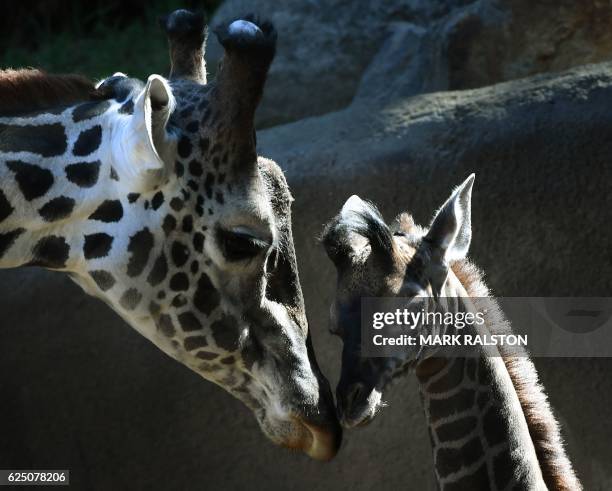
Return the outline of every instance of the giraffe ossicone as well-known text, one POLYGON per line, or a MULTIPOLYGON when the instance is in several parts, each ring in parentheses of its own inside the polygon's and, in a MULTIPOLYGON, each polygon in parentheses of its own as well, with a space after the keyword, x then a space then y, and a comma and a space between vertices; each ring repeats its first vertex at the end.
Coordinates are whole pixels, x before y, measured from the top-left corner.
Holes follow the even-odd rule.
POLYGON ((24 101, 24 112, 4 111, 0 97, 0 269, 36 265, 68 273, 87 292, 104 300, 132 326, 160 349, 245 403, 253 412, 266 435, 277 444, 302 450, 318 460, 333 458, 342 439, 328 382, 317 367, 306 319, 291 231, 291 196, 282 172, 275 162, 256 155, 253 118, 275 50, 276 33, 272 25, 246 18, 261 31, 253 45, 245 38, 235 39, 227 23, 216 31, 226 51, 217 78, 207 84, 202 54, 206 31, 203 16, 179 10, 162 21, 169 37, 172 68, 169 80, 153 74, 145 84, 119 73, 90 88, 85 84, 78 104, 65 83, 38 73, 43 88, 50 80, 64 91, 64 98, 47 94, 37 108, 24 101))
POLYGON ((240 19, 231 23, 228 27, 228 33, 233 36, 241 36, 245 38, 249 38, 253 39, 260 35, 263 35, 262 31, 257 25, 252 22, 240 19))
MULTIPOLYGON (((511 329, 495 299, 490 298, 480 272, 466 257, 471 241, 471 200, 474 174, 455 189, 438 211, 427 229, 417 226, 409 213, 401 214, 390 228, 374 206, 353 195, 324 229, 322 242, 338 273, 336 300, 332 305, 332 333, 341 337, 343 342, 341 377, 337 387, 337 407, 342 424, 349 428, 367 424, 377 415, 382 405, 382 394, 391 380, 409 371, 416 372, 434 456, 435 476, 440 490, 543 489, 577 490, 581 487, 564 449, 559 429, 538 379, 536 370, 523 348, 478 346, 470 354, 445 351, 440 346, 405 344, 400 356, 378 357, 362 356, 361 299, 368 297, 401 298, 407 306, 418 304, 419 322, 410 326, 415 337, 430 334, 432 326, 422 321, 428 313, 483 315, 484 327, 459 326, 463 335, 508 334, 511 329)), ((435 325, 438 336, 458 332, 453 325, 435 325)))

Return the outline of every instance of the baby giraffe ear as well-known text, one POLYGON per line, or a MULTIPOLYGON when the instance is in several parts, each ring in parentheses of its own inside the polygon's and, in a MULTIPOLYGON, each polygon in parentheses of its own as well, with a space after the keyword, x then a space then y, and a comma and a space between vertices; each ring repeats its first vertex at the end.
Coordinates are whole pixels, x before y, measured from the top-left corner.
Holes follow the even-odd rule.
POLYGON ((354 215, 358 215, 363 213, 364 211, 368 209, 368 204, 357 195, 351 195, 347 200, 342 207, 340 214, 341 218, 346 221, 349 221, 354 218, 354 215))
POLYGON ((354 252, 360 250, 368 244, 367 232, 367 224, 364 217, 371 215, 371 205, 363 200, 358 195, 353 195, 346 200, 341 210, 339 217, 339 221, 347 232, 346 241, 346 245, 354 252))
POLYGON ((475 175, 471 174, 461 185, 456 188, 448 199, 436 214, 424 239, 431 249, 432 260, 428 268, 429 282, 435 298, 441 296, 448 274, 449 262, 460 259, 465 258, 471 242, 471 194, 475 175))
POLYGON ((425 239, 432 247, 434 254, 446 263, 466 257, 470 244, 472 235, 471 226, 471 197, 475 174, 471 174, 463 183, 456 188, 448 199, 435 215, 425 239))
POLYGON ((168 121, 174 109, 175 103, 171 88, 164 78, 158 75, 151 75, 148 79, 146 85, 134 101, 133 111, 121 134, 117 139, 117 144, 120 148, 115 150, 115 160, 121 161, 118 165, 130 181, 130 187, 135 191, 144 192, 155 189, 166 177, 166 171, 173 162, 176 151, 176 137, 168 132, 168 121))
POLYGON ((372 203, 364 201, 354 194, 346 202, 337 216, 326 226, 322 238, 329 257, 338 266, 347 261, 364 249, 370 244, 372 257, 378 258, 385 266, 393 264, 395 250, 392 234, 379 211, 372 203))

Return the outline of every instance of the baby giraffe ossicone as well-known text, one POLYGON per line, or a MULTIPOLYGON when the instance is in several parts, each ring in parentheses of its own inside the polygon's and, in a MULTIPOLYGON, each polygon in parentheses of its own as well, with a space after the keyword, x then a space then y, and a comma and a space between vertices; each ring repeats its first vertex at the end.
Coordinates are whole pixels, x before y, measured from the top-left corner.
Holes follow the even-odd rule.
MULTIPOLYGON (((408 213, 401 214, 390 228, 375 207, 353 195, 324 230, 322 242, 338 273, 337 292, 332 309, 332 332, 343 340, 342 371, 337 390, 338 413, 344 426, 349 428, 369 423, 380 408, 382 392, 392 378, 412 370, 416 373, 432 446, 435 476, 440 490, 532 490, 536 489, 579 490, 581 486, 566 455, 558 427, 534 367, 526 352, 518 352, 515 346, 479 347, 475 353, 456 355, 432 346, 406 346, 401 355, 390 357, 367 357, 362 355, 361 300, 367 297, 401 297, 408 303, 417 299, 420 305, 431 311, 474 313, 477 300, 486 298, 488 308, 484 316, 484 330, 490 334, 510 333, 510 327, 494 298, 490 298, 480 270, 465 258, 471 242, 471 199, 474 174, 465 180, 436 213, 428 229, 416 225, 408 213)), ((417 335, 430 327, 420 324, 414 329, 417 335)))

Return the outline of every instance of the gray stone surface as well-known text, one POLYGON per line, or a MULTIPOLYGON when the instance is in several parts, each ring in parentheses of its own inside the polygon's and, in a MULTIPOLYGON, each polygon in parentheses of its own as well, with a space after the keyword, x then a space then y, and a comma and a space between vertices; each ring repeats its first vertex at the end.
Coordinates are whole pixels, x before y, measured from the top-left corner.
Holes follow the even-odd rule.
MULTIPOLYGON (((345 108, 354 98, 389 98, 442 90, 474 88, 544 72, 563 70, 578 65, 612 59, 612 5, 599 0, 534 2, 529 0, 381 0, 374 2, 366 0, 228 0, 220 8, 210 24, 248 12, 254 12, 273 21, 279 30, 278 54, 271 68, 269 81, 256 119, 261 128, 345 108), (387 55, 372 62, 382 49, 387 55)), ((223 51, 211 35, 207 56, 209 69, 213 71, 223 51)))
MULTIPOLYGON (((440 93, 396 100, 383 108, 359 101, 346 110, 260 132, 260 150, 283 164, 294 194, 294 234, 311 325, 315 332, 324 332, 329 302, 333 295, 334 273, 312 235, 354 192, 378 204, 388 220, 401 210, 412 210, 417 221, 426 224, 451 187, 461 182, 471 171, 477 174, 473 198, 473 243, 471 256, 485 270, 487 281, 495 294, 509 296, 607 296, 612 289, 610 256, 612 237, 609 231, 612 180, 610 132, 612 128, 612 63, 577 68, 559 76, 545 75, 470 91, 440 93)), ((612 360, 539 359, 535 362, 563 428, 572 458, 587 489, 607 489, 612 479, 610 441, 612 425, 597 414, 611 403, 609 375, 612 360)), ((412 379, 397 383, 389 398, 390 405, 370 429, 346 433, 346 440, 359 446, 351 460, 362 463, 362 482, 354 484, 356 489, 370 489, 369 468, 387 477, 401 467, 400 477, 388 485, 411 482, 415 489, 434 489, 429 473, 421 473, 431 466, 428 442, 422 418, 412 379), (384 441, 385 454, 372 457, 368 450, 384 441)), ((317 334, 314 341, 325 371, 336 375, 340 355, 338 342, 317 334)))
MULTIPOLYGON (((338 376, 340 343, 326 333, 328 304, 334 290, 334 271, 315 239, 322 226, 352 192, 376 201, 388 219, 401 210, 413 210, 417 220, 424 222, 451 187, 475 170, 473 259, 485 269, 489 284, 498 295, 608 295, 612 286, 609 222, 612 142, 612 63, 578 68, 558 76, 543 76, 471 91, 443 93, 400 99, 383 107, 359 102, 343 111, 259 132, 260 151, 283 164, 294 194, 294 231, 306 303, 319 360, 334 385, 338 376)), ((77 489, 191 489, 196 488, 249 489, 382 489, 396 489, 410 484, 412 489, 433 489, 430 450, 414 381, 410 377, 396 384, 386 395, 390 406, 367 428, 346 432, 344 447, 333 463, 321 464, 269 444, 259 432, 249 412, 236 401, 164 355, 119 320, 104 304, 87 297, 61 275, 34 270, 1 271, 0 386, 0 467, 69 467, 77 489)), ((610 439, 612 423, 605 415, 612 404, 609 360, 535 360, 556 411, 563 423, 570 454, 587 489, 609 489, 612 478, 610 439)))

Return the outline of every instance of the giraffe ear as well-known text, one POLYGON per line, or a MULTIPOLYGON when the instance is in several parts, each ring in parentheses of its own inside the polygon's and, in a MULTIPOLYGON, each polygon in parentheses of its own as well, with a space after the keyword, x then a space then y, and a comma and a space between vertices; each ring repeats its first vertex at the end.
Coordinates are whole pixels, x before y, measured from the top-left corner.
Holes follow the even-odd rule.
POLYGON ((153 189, 165 179, 167 170, 174 160, 176 152, 176 138, 168 129, 168 121, 174 109, 175 103, 171 88, 165 79, 158 75, 151 75, 143 89, 134 101, 133 111, 128 122, 117 139, 116 144, 120 146, 125 165, 121 166, 132 179, 130 185, 141 191, 145 191, 153 189))
POLYGON ((471 174, 462 184, 456 188, 448 199, 435 215, 425 239, 433 247, 434 256, 439 258, 446 262, 465 258, 469 249, 472 235, 471 224, 471 201, 472 189, 475 175, 471 174))
POLYGON ((392 234, 379 211, 372 203, 363 200, 356 195, 352 195, 344 204, 339 214, 330 221, 325 227, 321 239, 329 258, 338 266, 344 264, 366 247, 370 245, 373 256, 388 264, 393 261, 394 253, 394 244, 392 234))
POLYGON ((169 155, 175 148, 175 138, 168 133, 167 124, 175 104, 171 89, 165 79, 158 75, 150 75, 146 85, 135 101, 134 113, 135 123, 141 128, 146 130, 141 135, 145 152, 149 152, 152 168, 164 168, 166 163, 171 163, 174 155, 169 155))
POLYGON ((423 240, 431 249, 431 262, 428 269, 429 282, 435 297, 440 296, 448 276, 449 262, 466 257, 471 241, 471 194, 475 175, 472 174, 459 186, 453 192, 434 217, 428 231, 423 240))

